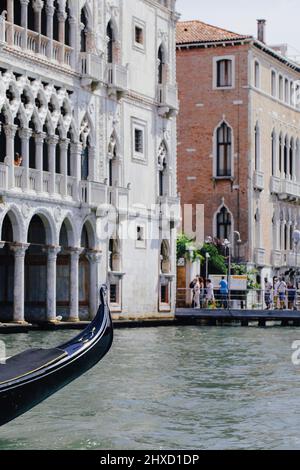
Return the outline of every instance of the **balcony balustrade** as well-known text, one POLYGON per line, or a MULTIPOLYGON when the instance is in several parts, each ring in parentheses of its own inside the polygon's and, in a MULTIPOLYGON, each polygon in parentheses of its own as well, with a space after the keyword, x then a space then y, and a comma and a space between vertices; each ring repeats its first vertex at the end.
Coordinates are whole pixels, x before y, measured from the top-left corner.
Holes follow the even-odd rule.
POLYGON ((178 90, 177 86, 172 85, 168 84, 163 84, 158 86, 157 94, 157 98, 159 105, 161 109, 161 113, 164 114, 178 111, 179 107, 178 100, 178 90))
POLYGON ((286 179, 282 179, 278 177, 271 177, 270 188, 270 192, 278 196, 280 200, 288 200, 292 201, 296 200, 300 198, 300 183, 298 182, 286 179))
POLYGON ((87 81, 88 83, 95 82, 99 82, 103 80, 103 59, 95 54, 87 53, 80 53, 80 72, 82 76, 83 80, 87 81))
POLYGON ((253 181, 253 185, 254 189, 258 190, 259 191, 263 191, 264 189, 264 173, 261 171, 255 171, 254 174, 253 181))
POLYGON ((158 198, 158 202, 160 206, 160 211, 162 216, 164 220, 169 220, 170 222, 172 221, 176 223, 180 221, 181 217, 180 210, 180 199, 177 197, 172 197, 165 195, 166 196, 161 196, 158 198))
POLYGON ((273 250, 271 256, 271 261, 272 265, 276 268, 280 268, 282 265, 282 252, 279 250, 273 250))
POLYGON ((266 262, 265 257, 266 254, 266 250, 261 248, 256 248, 254 251, 254 261, 256 265, 257 266, 261 267, 265 266, 266 262))
POLYGON ((106 71, 106 81, 108 86, 111 93, 118 93, 122 94, 128 90, 128 68, 118 64, 108 64, 106 71))
POLYGON ((32 169, 27 169, 24 167, 11 167, 4 163, 0 163, 0 195, 5 192, 8 196, 20 193, 25 196, 26 194, 30 195, 34 194, 38 197, 53 199, 61 199, 72 202, 78 202, 96 209, 99 205, 108 203, 108 188, 106 184, 89 181, 82 181, 78 182, 77 178, 72 176, 66 176, 62 174, 57 174, 53 175, 49 172, 32 169), (13 175, 13 184, 9 184, 11 180, 10 175, 13 175))
POLYGON ((71 66, 73 49, 67 45, 51 39, 36 32, 26 29, 22 27, 0 19, 0 45, 3 41, 9 46, 22 49, 22 51, 49 59, 54 62, 69 67, 71 66))

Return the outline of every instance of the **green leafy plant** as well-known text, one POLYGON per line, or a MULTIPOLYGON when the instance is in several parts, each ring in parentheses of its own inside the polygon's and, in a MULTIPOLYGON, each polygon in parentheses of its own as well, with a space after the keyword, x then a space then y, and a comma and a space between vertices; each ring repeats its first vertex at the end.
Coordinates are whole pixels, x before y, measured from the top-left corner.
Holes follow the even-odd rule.
POLYGON ((200 263, 202 263, 204 259, 201 253, 201 249, 200 248, 195 246, 195 240, 188 237, 184 234, 182 234, 178 236, 177 241, 177 259, 178 261, 181 257, 187 260, 194 262, 192 261, 200 260, 200 263))
POLYGON ((226 274, 227 272, 227 268, 225 258, 219 251, 216 245, 212 243, 205 243, 201 249, 200 252, 204 259, 206 258, 206 253, 208 253, 210 257, 209 260, 209 273, 212 274, 226 274))

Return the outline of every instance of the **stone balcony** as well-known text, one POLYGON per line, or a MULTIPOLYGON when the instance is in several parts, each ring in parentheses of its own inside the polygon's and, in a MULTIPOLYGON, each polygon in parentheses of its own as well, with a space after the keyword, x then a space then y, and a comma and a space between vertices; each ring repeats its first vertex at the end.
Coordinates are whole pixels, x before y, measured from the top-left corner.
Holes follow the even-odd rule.
POLYGON ((61 66, 72 67, 72 61, 73 49, 65 44, 52 40, 48 37, 9 22, 2 19, 0 22, 0 43, 4 40, 5 45, 22 51, 40 58, 49 60, 55 64, 60 64, 61 66))
POLYGON ((256 171, 254 172, 253 181, 253 186, 255 190, 262 191, 264 190, 264 173, 261 171, 256 171))
POLYGON ((159 105, 159 112, 161 115, 172 114, 177 112, 179 108, 178 97, 178 90, 177 86, 172 85, 168 84, 158 85, 157 94, 157 98, 159 105))
POLYGON ((119 64, 108 64, 106 69, 105 80, 108 86, 109 94, 113 94, 122 96, 128 89, 128 68, 119 64))
POLYGON ((280 200, 294 201, 300 199, 300 183, 298 182, 286 179, 282 179, 278 177, 271 177, 270 188, 270 192, 278 196, 280 200))
POLYGON ((271 254, 271 262, 272 266, 276 268, 280 268, 282 265, 282 252, 279 250, 273 250, 271 254))
POLYGON ((103 183, 88 181, 77 181, 77 178, 60 174, 52 174, 48 172, 34 169, 29 169, 22 167, 14 167, 14 171, 12 175, 11 168, 7 165, 0 162, 0 192, 9 195, 16 195, 34 197, 42 199, 56 200, 60 200, 78 203, 91 207, 96 208, 100 205, 107 203, 107 186, 103 183))
POLYGON ((255 262, 256 266, 263 267, 266 265, 266 259, 265 261, 266 255, 266 250, 261 248, 256 248, 254 251, 254 264, 255 262))
POLYGON ((125 216, 128 214, 129 206, 129 193, 130 189, 116 186, 114 187, 109 187, 108 190, 108 203, 115 207, 118 212, 119 216, 125 216))
POLYGON ((180 199, 179 197, 161 196, 158 199, 158 203, 160 206, 160 212, 164 220, 167 220, 176 224, 181 220, 181 216, 180 199))
POLYGON ((95 54, 89 53, 80 53, 80 72, 82 76, 82 80, 83 84, 90 84, 93 82, 97 83, 103 81, 104 76, 103 72, 104 68, 103 63, 103 59, 99 56, 95 54))

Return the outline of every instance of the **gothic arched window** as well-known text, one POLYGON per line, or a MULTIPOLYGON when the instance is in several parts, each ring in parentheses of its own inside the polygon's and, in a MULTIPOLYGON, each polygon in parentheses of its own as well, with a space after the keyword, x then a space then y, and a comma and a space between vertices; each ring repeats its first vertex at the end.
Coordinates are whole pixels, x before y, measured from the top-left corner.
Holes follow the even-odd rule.
POLYGON ((81 11, 81 52, 87 52, 87 39, 86 35, 87 31, 87 27, 88 23, 84 7, 81 11))
POLYGON ((109 64, 113 63, 114 59, 113 55, 113 47, 114 37, 112 24, 110 21, 107 26, 107 32, 106 30, 107 40, 107 61, 109 64))
POLYGON ((217 215, 217 238, 221 240, 225 240, 226 239, 230 240, 231 234, 231 229, 232 225, 231 216, 226 207, 223 206, 219 213, 217 215))
POLYGON ((162 142, 159 148, 158 155, 159 180, 159 196, 161 197, 166 195, 168 191, 167 176, 167 161, 168 155, 167 148, 165 142, 162 142))
POLYGON ((163 69, 164 71, 164 54, 163 47, 161 44, 158 50, 158 83, 159 85, 163 84, 164 76, 163 69))
POLYGON ((229 127, 224 121, 218 129, 216 134, 217 142, 217 177, 228 177, 232 176, 232 131, 230 127, 229 127))

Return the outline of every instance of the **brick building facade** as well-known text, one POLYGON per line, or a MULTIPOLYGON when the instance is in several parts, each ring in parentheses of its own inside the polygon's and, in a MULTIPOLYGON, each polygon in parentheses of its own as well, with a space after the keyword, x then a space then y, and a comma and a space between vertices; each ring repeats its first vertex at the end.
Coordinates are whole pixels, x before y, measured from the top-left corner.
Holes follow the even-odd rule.
POLYGON ((299 89, 300 68, 278 52, 267 46, 264 41, 265 26, 264 21, 259 21, 259 39, 237 34, 196 21, 178 23, 177 32, 177 78, 179 86, 180 110, 178 124, 178 181, 182 204, 192 204, 195 210, 196 204, 204 204, 204 235, 222 239, 227 238, 231 241, 234 255, 238 260, 260 269, 262 276, 288 271, 298 263, 293 242, 293 231, 299 227, 300 215, 298 201, 300 154, 299 138, 300 134, 299 106, 296 99, 299 89), (238 245, 236 231, 240 232, 242 244, 238 245))

